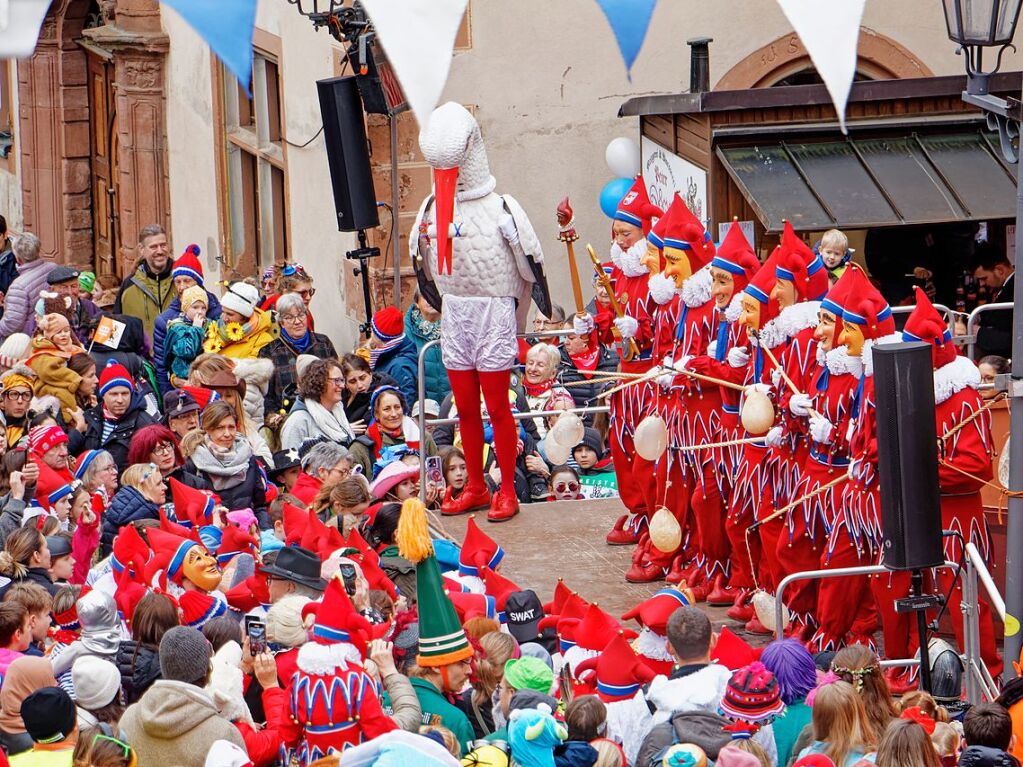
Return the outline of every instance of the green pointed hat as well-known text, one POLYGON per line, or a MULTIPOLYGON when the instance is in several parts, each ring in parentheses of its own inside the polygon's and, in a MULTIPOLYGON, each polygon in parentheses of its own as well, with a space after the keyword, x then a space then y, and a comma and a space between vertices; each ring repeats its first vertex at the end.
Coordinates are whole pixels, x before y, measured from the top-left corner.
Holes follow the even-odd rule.
POLYGON ((424 668, 446 666, 471 657, 474 652, 461 625, 454 607, 444 590, 443 578, 430 540, 425 508, 419 498, 409 498, 403 504, 395 537, 401 556, 416 564, 417 594, 419 621, 419 652, 416 663, 424 668))

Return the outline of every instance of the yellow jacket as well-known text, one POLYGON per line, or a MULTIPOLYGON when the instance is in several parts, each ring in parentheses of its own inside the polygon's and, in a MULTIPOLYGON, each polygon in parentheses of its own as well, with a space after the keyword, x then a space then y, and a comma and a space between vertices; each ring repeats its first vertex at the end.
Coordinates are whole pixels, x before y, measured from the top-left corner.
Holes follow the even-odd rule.
POLYGON ((49 340, 41 336, 35 336, 32 341, 32 352, 26 363, 36 374, 34 393, 36 397, 55 396, 61 404, 62 411, 66 419, 70 419, 70 412, 78 409, 76 394, 82 378, 66 366, 71 355, 61 351, 49 340))
POLYGON ((237 341, 222 341, 223 345, 218 349, 214 348, 221 339, 218 329, 218 323, 211 323, 204 349, 205 351, 218 353, 227 357, 239 359, 246 358, 256 358, 262 348, 279 337, 279 328, 274 320, 272 313, 256 309, 249 323, 253 326, 253 330, 237 341))

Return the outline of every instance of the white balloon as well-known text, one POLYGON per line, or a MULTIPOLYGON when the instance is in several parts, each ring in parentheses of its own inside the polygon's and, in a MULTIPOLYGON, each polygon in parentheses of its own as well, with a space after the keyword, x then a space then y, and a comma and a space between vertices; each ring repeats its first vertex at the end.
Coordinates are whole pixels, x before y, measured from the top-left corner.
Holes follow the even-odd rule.
POLYGON ((605 152, 605 158, 608 167, 616 178, 635 178, 641 171, 641 153, 639 145, 632 138, 619 137, 612 140, 608 145, 605 152))
POLYGON ((584 424, 582 420, 575 412, 565 411, 560 413, 557 420, 551 429, 550 434, 559 444, 573 446, 577 445, 583 440, 584 432, 584 424))
POLYGON ((570 456, 572 449, 563 445, 549 435, 544 443, 545 452, 549 463, 555 466, 565 464, 570 456))
POLYGON ((650 415, 641 420, 635 431, 633 440, 636 451, 644 460, 655 461, 661 457, 667 448, 667 431, 665 421, 658 415, 650 415))

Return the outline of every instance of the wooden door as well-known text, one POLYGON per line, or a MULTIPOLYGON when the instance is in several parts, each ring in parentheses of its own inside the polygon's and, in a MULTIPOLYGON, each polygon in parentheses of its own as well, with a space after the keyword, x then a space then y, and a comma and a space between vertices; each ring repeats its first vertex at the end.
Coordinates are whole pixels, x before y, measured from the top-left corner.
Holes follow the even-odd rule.
POLYGON ((122 277, 122 269, 117 256, 119 241, 119 224, 117 198, 116 135, 116 113, 113 89, 114 71, 110 59, 90 49, 88 55, 88 73, 89 83, 94 249, 94 268, 97 275, 112 274, 122 277))

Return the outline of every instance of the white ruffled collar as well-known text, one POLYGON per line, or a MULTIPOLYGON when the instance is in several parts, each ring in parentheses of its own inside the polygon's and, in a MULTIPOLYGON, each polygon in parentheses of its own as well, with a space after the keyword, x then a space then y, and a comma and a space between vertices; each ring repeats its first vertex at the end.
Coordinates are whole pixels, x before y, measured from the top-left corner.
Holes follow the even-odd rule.
POLYGON ((963 389, 970 388, 976 389, 981 383, 981 378, 978 367, 970 360, 963 356, 957 356, 955 360, 934 371, 935 403, 941 404, 963 389))
POLYGON ((712 298, 711 293, 712 279, 709 265, 702 268, 683 282, 681 293, 682 301, 690 308, 700 307, 712 298))
POLYGON ((861 354, 861 358, 863 363, 863 374, 868 377, 873 375, 873 371, 872 350, 875 345, 895 343, 901 343, 903 338, 901 333, 897 332, 878 339, 865 339, 861 354))
POLYGON ((737 321, 742 311, 741 294, 738 293, 733 296, 728 306, 725 310, 725 318, 728 322, 733 323, 737 321))
POLYGON ((829 371, 832 375, 852 374, 859 379, 863 373, 863 365, 862 358, 858 356, 853 356, 849 354, 847 346, 842 345, 829 350, 826 355, 826 364, 829 371))
POLYGON ((350 643, 342 642, 327 645, 309 641, 301 646, 297 655, 296 662, 299 669, 307 674, 327 676, 333 674, 338 670, 346 670, 349 665, 362 666, 363 659, 358 649, 350 643))
POLYGON ((650 276, 648 283, 648 293, 653 300, 658 306, 662 306, 670 302, 677 292, 674 280, 661 273, 657 273, 650 276))
POLYGON ((768 348, 772 349, 788 341, 804 329, 816 327, 818 323, 818 313, 820 302, 799 302, 783 309, 778 316, 766 323, 764 327, 759 334, 761 342, 768 348))
POLYGON ((632 245, 627 251, 623 251, 616 241, 611 243, 611 261, 616 266, 628 277, 638 277, 650 272, 641 260, 648 250, 648 240, 644 237, 632 245))
POLYGON ((643 628, 640 632, 633 646, 638 655, 658 661, 672 661, 673 659, 667 649, 667 642, 666 637, 660 635, 648 628, 643 628))

